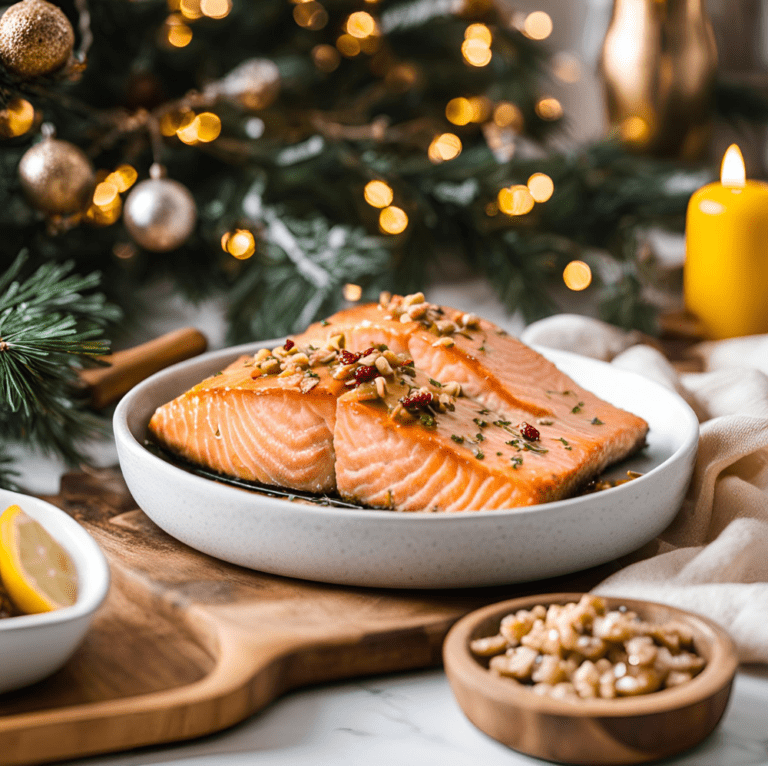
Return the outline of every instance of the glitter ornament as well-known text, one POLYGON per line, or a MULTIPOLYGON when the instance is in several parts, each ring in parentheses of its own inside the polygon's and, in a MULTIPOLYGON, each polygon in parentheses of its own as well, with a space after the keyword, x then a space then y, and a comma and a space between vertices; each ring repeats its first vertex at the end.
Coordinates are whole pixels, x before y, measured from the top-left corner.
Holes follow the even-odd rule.
POLYGON ((51 74, 65 65, 71 57, 75 40, 73 29, 65 14, 57 7, 44 0, 23 0, 8 8, 0 19, 0 62, 11 72, 24 79, 30 79, 51 74))
POLYGON ((51 215, 65 215, 75 213, 85 208, 90 201, 95 184, 94 169, 85 153, 76 146, 68 142, 55 139, 48 135, 44 140, 27 150, 22 157, 18 167, 18 173, 23 191, 30 204, 37 209, 51 215))
POLYGON ((196 204, 189 190, 179 182, 163 177, 163 169, 157 165, 153 165, 150 171, 151 178, 143 181, 136 185, 125 200, 123 218, 127 230, 136 243, 146 250, 157 252, 163 252, 176 249, 186 242, 195 227, 197 216, 196 204))

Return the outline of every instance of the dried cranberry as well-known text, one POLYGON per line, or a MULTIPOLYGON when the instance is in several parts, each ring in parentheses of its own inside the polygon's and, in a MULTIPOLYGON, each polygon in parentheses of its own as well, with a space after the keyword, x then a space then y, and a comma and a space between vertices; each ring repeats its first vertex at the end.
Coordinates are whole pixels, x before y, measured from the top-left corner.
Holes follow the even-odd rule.
POLYGON ((540 432, 533 426, 527 423, 521 423, 520 428, 521 433, 524 438, 530 441, 536 441, 540 439, 540 432))
POLYGON ((362 365, 355 370, 355 381, 359 384, 370 381, 381 375, 380 372, 375 366, 369 365, 362 365))
POLYGON ((367 349, 361 354, 361 357, 364 357, 375 352, 378 352, 378 348, 371 347, 367 349))
POLYGON ((424 409, 432 403, 433 399, 433 395, 428 392, 417 392, 411 395, 401 398, 400 403, 407 409, 424 409))
POLYGON ((341 350, 338 357, 340 362, 345 365, 355 364, 361 357, 361 355, 357 353, 349 351, 345 349, 341 350))
POLYGON ((284 348, 286 351, 290 351, 295 345, 294 341, 290 339, 289 339, 285 341, 284 348))

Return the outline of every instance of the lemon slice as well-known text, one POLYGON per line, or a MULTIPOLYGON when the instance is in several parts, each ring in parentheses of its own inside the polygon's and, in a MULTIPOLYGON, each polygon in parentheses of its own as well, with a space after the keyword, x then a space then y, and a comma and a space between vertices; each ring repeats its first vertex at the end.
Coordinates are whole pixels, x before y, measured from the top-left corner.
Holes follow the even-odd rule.
POLYGON ((0 577, 10 597, 19 610, 28 614, 46 612, 74 604, 77 597, 77 576, 75 566, 67 552, 40 524, 29 516, 17 505, 11 505, 0 516, 0 577))

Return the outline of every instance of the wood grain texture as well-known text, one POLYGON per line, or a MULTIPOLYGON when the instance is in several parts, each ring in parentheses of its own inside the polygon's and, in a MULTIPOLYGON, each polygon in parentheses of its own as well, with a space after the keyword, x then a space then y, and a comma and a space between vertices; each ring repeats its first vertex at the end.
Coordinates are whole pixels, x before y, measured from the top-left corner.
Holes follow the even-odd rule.
POLYGON ((0 696, 0 765, 5 766, 38 763, 188 739, 227 728, 254 713, 291 688, 333 680, 439 665, 444 636, 457 619, 479 606, 531 593, 587 589, 616 569, 613 565, 526 585, 467 590, 409 591, 354 588, 295 580, 247 570, 198 553, 165 534, 134 505, 117 470, 64 476, 60 495, 46 499, 68 512, 94 536, 109 560, 113 579, 110 593, 82 646, 60 672, 32 687, 0 696))

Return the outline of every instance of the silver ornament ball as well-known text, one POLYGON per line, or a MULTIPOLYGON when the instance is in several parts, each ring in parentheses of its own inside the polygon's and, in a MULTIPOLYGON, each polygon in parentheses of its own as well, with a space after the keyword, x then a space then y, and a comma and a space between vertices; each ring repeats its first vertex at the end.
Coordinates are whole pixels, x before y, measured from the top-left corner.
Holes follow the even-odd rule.
POLYGON ((165 178, 150 178, 136 185, 125 200, 123 218, 127 230, 136 243, 146 250, 161 252, 173 250, 181 246, 189 238, 196 224, 197 212, 194 198, 186 187, 177 181, 165 178))

